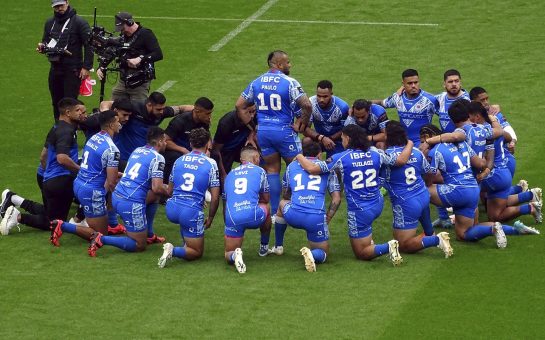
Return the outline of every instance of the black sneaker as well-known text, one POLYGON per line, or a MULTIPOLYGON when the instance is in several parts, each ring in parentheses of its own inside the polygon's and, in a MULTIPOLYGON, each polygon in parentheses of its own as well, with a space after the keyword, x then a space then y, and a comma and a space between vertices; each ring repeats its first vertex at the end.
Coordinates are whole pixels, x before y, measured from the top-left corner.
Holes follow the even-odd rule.
POLYGON ((2 193, 1 197, 2 199, 0 205, 0 216, 3 218, 8 207, 13 206, 13 204, 11 200, 11 197, 16 194, 8 189, 5 189, 2 193))

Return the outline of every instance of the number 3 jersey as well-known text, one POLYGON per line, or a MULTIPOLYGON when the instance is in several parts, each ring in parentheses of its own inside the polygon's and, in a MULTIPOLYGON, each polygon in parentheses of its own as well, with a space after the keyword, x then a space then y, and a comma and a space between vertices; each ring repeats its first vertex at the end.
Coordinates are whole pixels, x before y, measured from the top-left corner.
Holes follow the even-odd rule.
MULTIPOLYGON (((325 173, 318 175, 311 175, 302 168, 299 162, 295 161, 289 164, 284 175, 282 184, 284 189, 289 189, 291 192, 291 209, 304 213, 321 214, 325 214, 325 199, 326 187, 330 193, 340 191, 340 187, 337 176, 334 172, 325 173)), ((315 158, 306 157, 315 162, 320 161, 315 158)))
POLYGON ((87 142, 83 150, 82 162, 77 176, 76 181, 80 181, 83 185, 87 185, 98 188, 104 188, 104 184, 107 176, 106 171, 107 167, 117 168, 119 163, 120 155, 119 149, 117 147, 113 142, 109 134, 104 131, 100 131, 92 136, 87 142))
MULTIPOLYGON (((402 166, 388 165, 383 167, 381 174, 385 181, 385 186, 392 200, 400 199, 405 201, 417 196, 423 192, 428 192, 427 188, 422 178, 422 174, 431 172, 429 163, 422 153, 417 148, 413 148, 411 155, 407 163, 402 166)), ((403 150, 403 146, 393 146, 386 149, 385 153, 396 159, 403 150)))
POLYGON ((169 181, 173 184, 173 195, 169 200, 182 205, 198 209, 203 209, 205 194, 208 188, 220 186, 217 163, 212 159, 201 152, 197 151, 193 151, 180 157, 175 161, 169 181))
POLYGON ((114 194, 131 201, 141 203, 145 203, 146 197, 148 192, 151 188, 151 179, 156 178, 163 179, 163 174, 165 162, 164 157, 155 150, 152 146, 147 145, 138 148, 133 151, 130 156, 124 173, 116 187, 114 194))
POLYGON ((367 151, 349 149, 337 154, 333 155, 331 163, 326 163, 321 161, 318 163, 323 173, 328 173, 333 170, 339 169, 343 176, 342 180, 344 184, 347 207, 349 211, 361 210, 363 206, 375 201, 380 195, 380 187, 379 172, 382 164, 394 164, 398 156, 387 155, 374 147, 370 147, 367 151))
POLYGON ((225 179, 223 196, 226 200, 225 209, 225 221, 227 225, 235 224, 242 221, 247 221, 253 217, 257 216, 257 212, 260 193, 269 193, 269 186, 265 170, 258 166, 251 163, 244 163, 229 172, 225 179))

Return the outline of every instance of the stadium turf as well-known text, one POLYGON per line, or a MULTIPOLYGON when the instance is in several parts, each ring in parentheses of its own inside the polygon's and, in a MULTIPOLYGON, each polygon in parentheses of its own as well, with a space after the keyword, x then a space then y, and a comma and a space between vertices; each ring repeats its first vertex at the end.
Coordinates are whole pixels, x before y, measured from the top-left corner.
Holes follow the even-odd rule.
MULTIPOLYGON (((508 249, 498 250, 492 238, 471 245, 453 241, 455 255, 446 261, 439 249, 430 249, 415 255, 406 255, 402 266, 394 269, 385 256, 367 263, 354 259, 346 234, 344 202, 330 225, 331 251, 326 264, 319 265, 316 273, 306 273, 298 249, 306 243, 303 232, 288 228, 283 257, 258 257, 259 233, 248 231, 243 249, 248 271, 242 276, 224 262, 221 210, 207 234, 204 258, 196 262, 172 261, 162 271, 155 265, 163 249, 153 244, 145 253, 129 254, 116 249, 101 248, 96 259, 87 257, 85 242, 71 235, 62 236, 60 249, 48 244, 48 234, 24 227, 0 238, 0 338, 247 338, 268 337, 291 338, 541 338, 545 332, 541 318, 545 313, 545 236, 509 237, 508 249)), ((543 148, 545 141, 542 122, 543 102, 543 2, 517 2, 373 1, 278 0, 255 21, 215 52, 207 51, 267 2, 261 1, 88 1, 74 0, 70 2, 90 23, 94 5, 99 8, 99 23, 111 31, 115 11, 128 10, 145 26, 154 29, 166 58, 157 64, 157 79, 152 83, 153 90, 170 80, 177 82, 165 92, 170 104, 190 104, 199 96, 207 96, 216 104, 212 130, 220 116, 231 109, 243 88, 266 69, 266 55, 275 48, 289 52, 293 66, 292 74, 311 96, 319 79, 332 80, 335 94, 350 103, 357 98, 377 99, 387 97, 401 85, 400 74, 406 67, 419 70, 422 88, 432 93, 442 92, 442 73, 451 67, 460 70, 465 90, 478 85, 486 88, 493 103, 498 103, 518 134, 516 181, 524 177, 533 186, 545 186, 543 148)), ((45 57, 34 52, 46 19, 52 12, 47 1, 32 0, 6 7, 0 22, 2 72, 0 122, 0 186, 9 188, 26 197, 39 201, 40 195, 34 178, 39 154, 52 119, 47 80, 48 64, 45 57)), ((391 239, 391 210, 388 202, 374 226, 374 238, 379 243, 391 239)), ((155 221, 155 230, 175 244, 180 242, 178 228, 167 221, 161 206, 155 221)), ((98 85, 93 96, 83 99, 89 109, 98 106, 98 85)), ((533 224, 532 218, 522 217, 523 222, 533 224)))

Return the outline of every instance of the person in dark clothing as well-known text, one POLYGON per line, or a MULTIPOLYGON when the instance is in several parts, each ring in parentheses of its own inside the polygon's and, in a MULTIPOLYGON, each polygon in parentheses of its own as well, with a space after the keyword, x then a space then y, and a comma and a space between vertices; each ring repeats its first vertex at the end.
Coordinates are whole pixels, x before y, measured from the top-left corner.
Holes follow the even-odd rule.
POLYGON ((81 80, 87 78, 93 66, 93 52, 88 43, 91 30, 89 24, 82 18, 76 14, 76 10, 72 8, 66 0, 52 0, 51 3, 54 10, 54 16, 48 19, 45 24, 42 40, 38 44, 37 51, 46 55, 51 64, 48 80, 52 103, 55 121, 59 120, 58 102, 63 98, 67 97, 77 99, 81 82, 81 80))
MULTIPOLYGON (((119 58, 120 79, 112 90, 112 100, 117 100, 122 98, 126 98, 132 100, 146 100, 148 96, 151 82, 155 77, 154 63, 163 59, 163 55, 157 39, 155 35, 150 29, 142 27, 139 22, 135 22, 131 14, 126 12, 120 12, 115 15, 115 26, 117 31, 121 32, 121 44, 129 49, 120 53, 119 58)), ((104 64, 97 71, 97 75, 101 80, 104 76, 104 64)))

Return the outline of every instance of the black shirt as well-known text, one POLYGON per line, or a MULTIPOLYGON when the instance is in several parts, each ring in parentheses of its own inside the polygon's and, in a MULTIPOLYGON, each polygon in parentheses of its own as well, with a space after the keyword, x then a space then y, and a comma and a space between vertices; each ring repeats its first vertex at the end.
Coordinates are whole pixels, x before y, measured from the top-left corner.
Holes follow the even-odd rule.
POLYGON ((76 175, 57 162, 57 154, 63 154, 67 155, 76 163, 78 159, 78 148, 76 130, 74 126, 64 121, 60 120, 50 130, 46 139, 46 143, 48 151, 45 171, 44 176, 44 182, 52 178, 64 175, 76 175))
POLYGON ((193 118, 193 114, 190 110, 189 112, 185 112, 172 119, 169 124, 165 131, 165 132, 176 144, 185 148, 191 150, 189 142, 189 134, 192 129, 199 128, 203 128, 209 131, 209 125, 202 123, 196 123, 193 118))
POLYGON ((143 56, 141 64, 148 63, 153 64, 155 62, 163 59, 163 55, 157 39, 154 33, 150 29, 139 26, 137 30, 130 37, 122 36, 122 43, 129 46, 128 50, 122 58, 122 61, 120 65, 121 68, 125 70, 129 68, 125 60, 143 56))
POLYGON ((77 15, 75 9, 68 7, 67 11, 61 16, 56 15, 48 19, 45 24, 42 39, 42 43, 46 45, 54 38, 57 42, 57 47, 66 48, 72 55, 61 55, 59 62, 52 62, 52 66, 62 66, 75 68, 79 69, 84 68, 88 70, 92 69, 93 65, 93 52, 91 48, 88 44, 89 37, 91 30, 89 25, 84 19, 77 15), (70 20, 66 26, 64 31, 61 30, 67 21, 70 20))
POLYGON ((219 120, 216 132, 214 138, 214 143, 223 144, 222 150, 227 151, 239 151, 245 144, 248 137, 253 130, 255 130, 256 124, 255 118, 248 124, 244 124, 239 118, 235 110, 227 113, 219 120))

